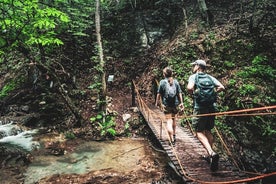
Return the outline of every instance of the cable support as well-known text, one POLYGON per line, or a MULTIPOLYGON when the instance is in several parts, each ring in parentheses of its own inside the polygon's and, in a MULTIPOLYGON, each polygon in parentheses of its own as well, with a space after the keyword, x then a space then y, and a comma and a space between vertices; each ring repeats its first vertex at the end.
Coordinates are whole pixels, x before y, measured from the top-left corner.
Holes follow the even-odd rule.
POLYGON ((259 113, 251 114, 243 114, 241 113, 248 112, 264 110, 267 110, 276 109, 276 105, 273 106, 269 106, 256 108, 245 109, 239 110, 228 111, 222 112, 210 113, 194 115, 186 116, 180 116, 183 118, 199 117, 204 116, 248 116, 265 115, 272 115, 276 114, 276 112, 259 113))
MULTIPOLYGON (((190 130, 195 137, 196 135, 196 134, 192 127, 192 126, 188 118, 186 120, 190 130)), ((185 116, 186 117, 187 117, 186 113, 184 110, 183 112, 185 116)), ((180 115, 179 119, 181 117, 180 115)))
POLYGON ((225 149, 227 153, 227 155, 231 158, 232 158, 233 161, 237 169, 238 168, 240 172, 241 170, 237 162, 234 158, 231 151, 230 150, 227 146, 227 145, 223 139, 221 134, 219 132, 217 128, 215 126, 214 128, 215 130, 220 140, 220 141, 225 149))
POLYGON ((276 112, 268 112, 266 113, 257 113, 243 114, 238 114, 224 115, 227 116, 258 116, 271 115, 275 115, 276 113, 276 112))

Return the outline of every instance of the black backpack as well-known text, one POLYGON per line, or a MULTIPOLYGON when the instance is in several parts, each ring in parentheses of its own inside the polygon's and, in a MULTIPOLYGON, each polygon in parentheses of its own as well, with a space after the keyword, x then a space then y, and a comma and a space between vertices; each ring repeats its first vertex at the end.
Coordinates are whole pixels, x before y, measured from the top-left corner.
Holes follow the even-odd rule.
POLYGON ((208 74, 196 74, 195 81, 195 87, 196 85, 194 96, 196 102, 201 106, 209 106, 213 105, 214 101, 215 103, 217 99, 217 95, 215 91, 215 85, 211 78, 208 74))

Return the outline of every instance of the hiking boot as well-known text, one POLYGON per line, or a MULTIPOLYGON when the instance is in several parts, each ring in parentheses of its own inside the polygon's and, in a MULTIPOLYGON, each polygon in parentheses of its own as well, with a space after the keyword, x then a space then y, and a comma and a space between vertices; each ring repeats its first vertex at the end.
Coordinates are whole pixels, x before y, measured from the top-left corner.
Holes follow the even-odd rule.
POLYGON ((173 142, 172 140, 172 144, 174 147, 176 142, 174 140, 173 142))
POLYGON ((213 153, 211 156, 210 161, 211 161, 210 168, 212 172, 214 172, 218 170, 219 155, 217 153, 213 153))
POLYGON ((201 155, 201 159, 205 160, 209 165, 211 161, 211 160, 210 156, 205 155, 201 155))
POLYGON ((173 137, 172 144, 175 145, 176 141, 176 135, 173 135, 173 137))

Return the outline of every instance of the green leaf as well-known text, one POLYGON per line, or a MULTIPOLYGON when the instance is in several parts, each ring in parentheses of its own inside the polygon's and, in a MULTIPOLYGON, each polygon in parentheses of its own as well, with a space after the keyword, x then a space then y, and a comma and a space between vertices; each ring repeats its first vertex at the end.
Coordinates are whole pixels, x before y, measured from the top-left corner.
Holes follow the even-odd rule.
POLYGON ((90 120, 90 122, 95 122, 96 121, 96 117, 91 117, 90 120))
POLYGON ((103 118, 104 117, 100 114, 99 114, 95 117, 99 120, 103 118))

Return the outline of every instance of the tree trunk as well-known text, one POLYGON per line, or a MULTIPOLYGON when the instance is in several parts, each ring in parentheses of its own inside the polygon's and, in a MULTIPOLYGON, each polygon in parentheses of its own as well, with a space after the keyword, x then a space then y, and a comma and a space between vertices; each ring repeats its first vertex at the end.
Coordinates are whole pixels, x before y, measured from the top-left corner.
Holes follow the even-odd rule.
POLYGON ((205 0, 198 0, 199 8, 201 15, 204 21, 205 21, 209 24, 212 24, 213 20, 213 16, 210 11, 209 11, 207 6, 205 0))
POLYGON ((100 60, 101 73, 102 83, 102 92, 100 95, 100 109, 104 111, 105 113, 106 107, 106 90, 105 69, 105 63, 103 57, 103 51, 101 39, 100 26, 100 1, 98 0, 96 0, 96 8, 95 17, 96 31, 98 47, 98 51, 100 60))
POLYGON ((182 1, 183 5, 182 4, 182 9, 184 18, 185 32, 185 36, 187 39, 188 33, 187 35, 188 31, 188 20, 187 13, 184 1, 182 1))

